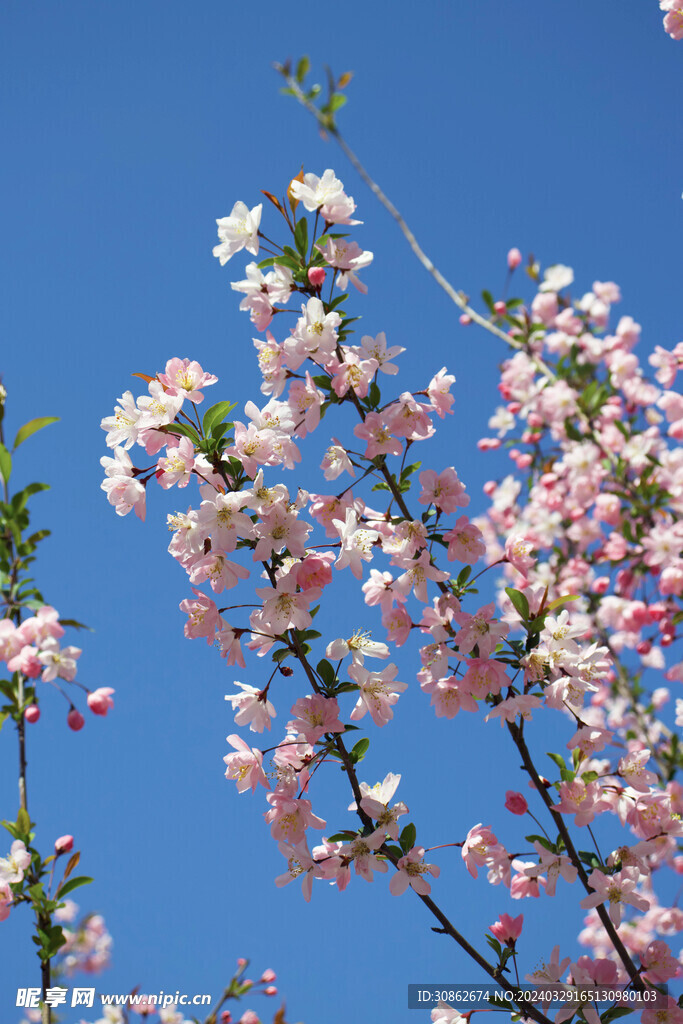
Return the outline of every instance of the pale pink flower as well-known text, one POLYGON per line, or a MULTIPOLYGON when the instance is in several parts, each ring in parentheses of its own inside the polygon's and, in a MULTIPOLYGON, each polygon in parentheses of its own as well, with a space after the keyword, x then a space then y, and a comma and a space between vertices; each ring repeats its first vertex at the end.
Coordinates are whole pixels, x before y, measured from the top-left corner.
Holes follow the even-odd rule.
POLYGON ((470 501, 470 497, 465 492, 465 486, 459 479, 457 473, 453 467, 448 467, 439 474, 432 470, 425 470, 418 475, 422 490, 417 500, 422 504, 427 505, 433 504, 444 513, 454 513, 458 507, 466 507, 470 501))
POLYGON ((491 603, 480 608, 473 615, 459 611, 453 615, 454 619, 461 627, 456 636, 456 643, 461 654, 468 654, 477 645, 480 658, 489 658, 496 646, 509 631, 509 625, 494 619, 495 605, 491 603))
POLYGON ((427 387, 427 391, 432 407, 439 417, 443 419, 447 413, 452 413, 452 406, 454 403, 454 398, 450 393, 450 389, 455 382, 455 377, 446 373, 445 365, 432 379, 427 387))
POLYGON ((264 815, 265 821, 271 825, 271 834, 275 839, 289 842, 295 844, 303 842, 307 828, 323 829, 326 822, 313 813, 311 801, 307 799, 298 799, 293 797, 288 793, 277 790, 267 794, 266 799, 271 806, 271 810, 264 815))
POLYGON ((444 540, 448 542, 448 551, 447 556, 449 560, 471 565, 475 564, 478 560, 486 554, 486 545, 482 534, 478 527, 468 521, 468 517, 464 515, 459 517, 454 527, 443 535, 444 540))
POLYGON ((180 610, 189 616, 184 626, 184 635, 188 638, 196 638, 205 637, 208 644, 213 644, 216 630, 222 622, 216 605, 211 599, 196 588, 192 588, 197 599, 184 599, 179 606, 180 610))
POLYGON ((258 234, 262 211, 262 204, 258 204, 250 211, 243 202, 239 201, 234 204, 230 216, 217 219, 219 243, 213 250, 213 255, 218 258, 222 267, 236 252, 244 248, 253 255, 257 255, 259 250, 258 234))
POLYGON ((8 918, 13 901, 13 894, 8 883, 0 881, 0 923, 8 918))
POLYGON ((0 858, 0 884, 6 883, 11 884, 19 883, 23 880, 24 874, 31 862, 31 855, 28 851, 23 841, 17 839, 12 843, 10 852, 6 858, 0 858))
POLYGON ((389 885, 390 891, 395 896, 403 893, 409 885, 418 895, 429 895, 432 888, 423 876, 429 874, 437 878, 441 872, 438 866, 425 863, 423 859, 425 852, 424 847, 413 847, 406 855, 400 858, 396 865, 397 871, 392 878, 389 885))
POLYGON ((371 672, 367 670, 361 664, 353 663, 349 669, 349 677, 358 684, 360 693, 356 704, 350 716, 351 720, 356 721, 362 719, 368 711, 376 725, 381 726, 385 725, 393 716, 392 706, 398 701, 399 695, 407 689, 407 684, 393 681, 398 671, 396 664, 390 664, 381 672, 371 672))
POLYGON ((308 743, 315 744, 324 734, 343 732, 345 728, 344 723, 339 720, 339 707, 336 698, 328 698, 320 694, 309 694, 304 697, 299 698, 290 710, 296 717, 286 725, 289 730, 303 734, 308 743))
POLYGON ((377 531, 359 526, 356 512, 351 509, 347 509, 344 522, 333 520, 341 542, 341 550, 335 565, 336 569, 342 569, 348 566, 353 574, 358 579, 362 579, 362 561, 372 561, 372 546, 379 538, 377 531))
POLYGON ((363 336, 359 347, 355 349, 360 358, 373 359, 377 362, 380 372, 394 376, 398 371, 398 367, 389 361, 406 350, 400 346, 387 347, 385 332, 381 332, 374 338, 367 336, 363 336))
POLYGON ((226 738, 236 752, 224 756, 223 760, 227 766, 225 775, 227 779, 236 781, 238 793, 242 793, 249 788, 254 793, 259 783, 268 789, 270 788, 262 766, 263 755, 260 750, 249 747, 239 735, 233 734, 226 738))
POLYGON ((353 431, 354 435, 368 442, 364 456, 368 459, 374 458, 378 455, 387 454, 400 455, 402 451, 402 445, 399 439, 392 435, 391 429, 387 425, 383 414, 371 412, 366 414, 363 422, 355 426, 353 431))
POLYGON ((234 719, 237 725, 249 725, 251 731, 262 732, 264 728, 271 729, 271 719, 276 713, 274 707, 263 692, 254 687, 236 681, 236 685, 244 692, 231 695, 225 695, 225 699, 231 702, 233 709, 239 709, 234 719))
POLYGON ((603 903, 609 903, 609 915, 614 924, 618 927, 621 922, 623 905, 628 904, 641 911, 647 911, 650 906, 650 900, 639 895, 635 890, 637 883, 637 874, 634 875, 633 869, 626 869, 611 875, 606 875, 601 871, 595 868, 588 877, 588 881, 594 892, 581 900, 580 906, 586 909, 598 906, 603 903))
POLYGON ((168 395, 181 395, 197 405, 205 399, 200 389, 216 383, 219 378, 209 373, 204 371, 198 362, 175 357, 169 360, 166 365, 165 372, 158 375, 158 379, 166 388, 168 395))
POLYGON ((470 829, 463 844, 461 854, 469 872, 476 879, 478 875, 478 867, 484 866, 495 850, 499 848, 497 837, 488 826, 484 826, 480 823, 470 829))
POLYGON ((60 649, 56 640, 50 638, 41 644, 41 649, 38 655, 39 661, 45 666, 41 677, 43 682, 47 682, 59 677, 70 682, 75 678, 77 670, 77 660, 82 653, 81 649, 71 646, 60 649))

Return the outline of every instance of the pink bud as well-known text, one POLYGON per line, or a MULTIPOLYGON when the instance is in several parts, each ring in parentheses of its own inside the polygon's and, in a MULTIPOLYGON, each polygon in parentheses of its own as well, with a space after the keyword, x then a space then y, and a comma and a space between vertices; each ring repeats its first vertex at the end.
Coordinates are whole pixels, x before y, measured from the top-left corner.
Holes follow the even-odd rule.
POLYGON ((507 257, 507 261, 508 267, 511 271, 517 268, 522 263, 522 255, 519 249, 514 247, 509 250, 507 257))
POLYGON ((248 964, 248 960, 245 958, 238 958, 237 963, 238 968, 243 969, 248 964))
POLYGON ((488 496, 490 496, 496 491, 497 485, 495 481, 487 481, 483 486, 483 492, 488 496))
POLYGON ((467 314, 462 314, 459 319, 459 321, 462 326, 466 326, 470 325, 472 321, 470 316, 467 314))
POLYGON ((675 640, 675 636, 669 633, 664 633, 660 639, 660 645, 663 647, 667 647, 671 645, 675 640))
POLYGON ((73 835, 65 835, 58 838, 55 842, 55 853, 58 854, 68 853, 73 849, 74 839, 73 835))
POLYGON ((267 996, 273 996, 277 994, 277 987, 271 985, 266 987, 263 991, 263 994, 267 996))
POLYGON ((516 415, 519 413, 522 407, 521 402, 515 401, 509 403, 507 407, 508 410, 511 414, 516 415))
POLYGON ((544 422, 543 418, 539 414, 535 413, 530 413, 527 417, 527 421, 530 428, 534 429, 542 427, 544 422))
POLYGON ((242 1015, 240 1019, 239 1024, 261 1024, 260 1020, 255 1012, 251 1010, 246 1010, 242 1015))
POLYGON ((93 713, 99 715, 103 716, 107 714, 108 710, 114 706, 114 702, 110 695, 115 692, 113 688, 107 687, 101 687, 88 694, 87 700, 88 706, 93 713))
POLYGON ((226 1010, 221 1013, 221 1024, 231 1024, 232 1020, 232 1016, 231 1012, 226 1010))
POLYGON ((326 272, 324 267, 311 267, 308 271, 308 278, 310 283, 316 288, 320 288, 323 284, 325 280, 326 272))
POLYGON ((38 721, 41 713, 38 705, 33 704, 28 706, 27 706, 24 712, 24 717, 27 722, 32 724, 38 721))
POLYGON ((259 980, 260 983, 269 984, 276 980, 276 973, 270 968, 265 970, 259 980))
POLYGON ((74 731, 78 731, 85 725, 85 720, 83 716, 76 708, 72 707, 67 716, 67 725, 74 731))
POLYGON ((513 791, 507 791, 506 794, 505 807, 512 813, 518 815, 522 815, 526 813, 528 809, 527 801, 521 793, 513 791))
POLYGON ((521 470, 528 468, 533 462, 533 456, 529 453, 525 453, 520 455, 515 461, 518 468, 521 470))
POLYGON ((607 592, 610 585, 610 578, 606 576, 602 576, 595 579, 592 584, 591 588, 594 593, 601 595, 607 592))
POLYGON ((662 620, 667 613, 667 607, 664 603, 659 602, 649 605, 648 609, 652 620, 658 622, 662 620))
POLYGON ((507 307, 505 302, 501 301, 494 302, 494 309, 495 313, 499 316, 503 316, 507 311, 507 307))
POLYGON ((523 915, 513 918, 506 914, 501 914, 497 922, 490 926, 489 930, 499 941, 509 946, 514 947, 515 941, 521 933, 523 922, 523 915))

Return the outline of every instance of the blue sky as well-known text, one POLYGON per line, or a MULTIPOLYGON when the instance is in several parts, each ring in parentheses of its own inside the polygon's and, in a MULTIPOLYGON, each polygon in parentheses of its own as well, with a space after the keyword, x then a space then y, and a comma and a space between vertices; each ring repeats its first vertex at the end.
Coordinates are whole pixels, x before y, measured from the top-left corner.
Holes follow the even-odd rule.
MULTIPOLYGON (((279 193, 298 170, 334 167, 359 205, 359 243, 375 252, 367 298, 357 301, 363 330, 407 347, 400 364, 404 388, 422 384, 445 363, 457 378, 456 411, 425 458, 432 466, 454 463, 479 508, 482 483, 505 465, 475 450, 497 398, 495 369, 502 353, 493 340, 459 326, 455 310, 414 261, 395 227, 332 145, 322 142, 305 112, 280 94, 271 62, 309 52, 315 65, 355 71, 341 124, 350 142, 410 222, 428 253, 456 286, 471 294, 502 288, 509 247, 574 266, 580 291, 597 279, 620 282, 626 312, 643 324, 644 349, 680 342, 682 138, 674 115, 683 50, 663 33, 657 2, 575 0, 570 6, 538 0, 512 5, 502 0, 376 4, 243 5, 202 2, 6 2, 0 15, 3 137, 2 362, 11 427, 38 415, 61 415, 61 423, 26 443, 16 478, 47 480, 53 489, 35 500, 35 523, 54 530, 38 562, 42 590, 63 615, 86 621, 96 632, 80 635, 82 681, 116 688, 116 711, 75 735, 66 729, 62 705, 48 694, 40 723, 29 734, 29 800, 43 846, 67 831, 76 835, 84 870, 96 879, 79 903, 104 913, 115 940, 113 969, 101 978, 101 989, 219 991, 239 955, 275 969, 293 1021, 337 1023, 358 1014, 379 1024, 423 1018, 407 1010, 406 981, 477 981, 479 976, 431 925, 416 899, 390 897, 386 883, 353 883, 342 896, 320 884, 308 906, 295 885, 280 891, 271 882, 283 865, 261 817, 261 802, 237 795, 221 774, 232 721, 223 698, 235 677, 206 645, 184 641, 178 602, 188 594, 184 573, 167 554, 166 512, 184 507, 185 496, 153 494, 147 524, 116 518, 99 489, 104 437, 98 426, 136 371, 157 372, 172 355, 194 357, 221 378, 221 398, 259 400, 251 328, 229 287, 236 263, 222 270, 211 256, 217 217, 227 215, 236 199, 255 205, 262 187, 279 193)), ((505 789, 524 785, 499 729, 430 719, 420 694, 404 696, 391 739, 373 731, 366 781, 403 771, 401 793, 428 845, 460 839, 479 820, 503 822, 511 848, 517 825, 501 810, 505 789)), ((537 906, 513 904, 503 892, 469 880, 457 855, 442 851, 439 896, 470 936, 479 936, 501 911, 524 912, 538 921, 529 931, 529 968, 551 945, 537 906)), ((26 916, 17 912, 3 928, 3 1019, 13 1019, 14 988, 37 979, 26 916)), ((0 742, 0 809, 14 815, 16 750, 7 726, 0 742)), ((322 430, 309 445, 309 487, 327 438, 322 430)), ((581 914, 562 903, 568 943, 581 914)), ((407 651, 403 676, 412 682, 415 669, 407 651)), ((364 612, 345 612, 352 629, 364 612)))

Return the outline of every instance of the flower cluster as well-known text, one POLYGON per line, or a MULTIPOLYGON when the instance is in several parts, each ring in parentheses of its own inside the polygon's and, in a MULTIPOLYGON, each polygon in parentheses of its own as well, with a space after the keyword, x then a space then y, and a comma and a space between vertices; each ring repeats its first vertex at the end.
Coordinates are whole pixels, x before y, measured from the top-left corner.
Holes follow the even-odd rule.
MULTIPOLYGON (((262 750, 231 732, 226 774, 240 791, 266 789, 266 823, 288 865, 277 886, 299 877, 307 900, 316 878, 345 889, 353 872, 367 881, 393 868, 389 891, 428 897, 440 867, 427 862, 413 823, 398 826, 408 807, 394 800, 399 778, 391 772, 372 789, 356 774, 370 740, 347 747, 347 734, 367 715, 378 728, 387 726, 406 687, 394 662, 378 669, 411 635, 423 637, 416 680, 439 718, 483 711, 485 720, 506 727, 558 838, 535 834, 533 860, 520 860, 482 823, 456 844, 472 877, 483 867, 491 884, 507 886, 513 899, 553 896, 559 879, 584 886, 583 906, 618 978, 638 986, 643 971, 666 972, 671 954, 656 923, 653 874, 665 865, 678 870, 683 791, 673 777, 681 762, 673 734, 655 715, 666 695, 645 702, 624 665, 623 650, 636 651, 647 667, 664 668, 662 649, 676 640, 676 599, 683 594, 681 504, 683 462, 665 440, 683 437, 683 404, 672 388, 682 353, 657 349, 653 360, 661 388, 647 380, 633 352, 641 329, 623 316, 613 334, 605 333, 619 288, 600 281, 575 304, 567 296, 574 272, 564 265, 528 268, 539 289, 530 304, 484 296, 499 334, 506 327, 514 354, 503 366, 500 388, 504 401, 489 424, 498 436, 482 439, 481 450, 496 451, 520 422, 521 434, 508 452, 530 488, 511 475, 486 487, 492 506, 484 517, 468 518, 469 496, 454 466, 426 470, 407 456, 452 410, 454 377, 441 367, 421 389, 382 398, 383 375, 395 376, 401 349, 380 333, 352 344, 345 288, 373 258, 334 227, 351 224, 355 206, 332 171, 295 178, 281 200, 269 194, 294 245, 268 244, 270 254, 233 285, 261 338, 254 339, 267 404, 245 403, 243 421, 226 419, 234 406, 223 400, 199 415, 202 388, 217 381, 196 363, 174 357, 148 384, 148 396, 123 395, 113 417, 101 421, 114 457, 105 459, 105 491, 119 514, 144 511, 146 485, 155 477, 165 490, 197 480, 200 501, 169 516, 170 552, 185 570, 192 593, 182 601, 186 637, 206 639, 232 665, 247 670, 246 653, 272 657, 272 673, 260 685, 240 681, 227 697, 237 724, 259 734, 271 729, 283 699, 290 718, 272 746, 268 772, 262 750), (359 582, 366 606, 385 631, 382 640, 373 640, 365 624, 351 636, 327 639, 323 658, 309 658, 320 633, 313 627, 317 610, 345 569, 359 582), (340 491, 312 493, 272 477, 275 469, 290 471, 301 461, 300 442, 319 428, 324 415, 333 407, 348 408, 354 422, 345 442, 333 435, 320 467, 326 481, 350 478, 340 491), (313 778, 324 764, 341 764, 350 784, 359 827, 330 830, 312 803, 313 778), (560 775, 554 783, 540 776, 524 736, 526 722, 560 711, 572 723, 567 756, 552 755, 560 775), (606 857, 577 851, 572 835, 609 812, 636 837, 606 857), (507 586, 496 603, 476 601, 472 566, 503 564, 507 586), (280 341, 269 329, 296 293, 301 310, 294 326, 280 341), (134 467, 128 452, 136 443, 157 461, 145 468, 134 467), (622 939, 624 907, 632 934, 649 914, 639 943, 622 939), (280 683, 294 674, 304 689, 293 703, 280 683), (240 601, 219 607, 217 596, 239 587, 240 601), (417 508, 409 508, 409 491, 417 481, 417 508), (368 487, 388 498, 378 509, 368 487)), ((242 249, 260 253, 262 208, 236 203, 230 216, 218 221, 221 265, 242 249)), ((488 936, 501 972, 521 933, 521 919, 502 914, 488 936)), ((523 795, 509 792, 505 806, 519 817, 531 812, 523 795)), ((590 974, 592 964, 576 962, 571 975, 590 974)), ((521 253, 510 251, 509 272, 521 265, 521 253)))

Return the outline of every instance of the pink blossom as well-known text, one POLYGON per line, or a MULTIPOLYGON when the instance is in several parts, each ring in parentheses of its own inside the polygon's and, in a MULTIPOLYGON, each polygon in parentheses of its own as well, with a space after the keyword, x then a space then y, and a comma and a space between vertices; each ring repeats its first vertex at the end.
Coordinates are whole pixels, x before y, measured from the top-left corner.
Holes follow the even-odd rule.
POLYGON ((217 382, 217 377, 204 371, 198 362, 186 359, 173 358, 168 361, 164 373, 158 375, 159 381, 166 386, 167 393, 171 395, 181 395, 197 405, 205 399, 200 390, 217 382))
POLYGON ((343 732, 345 728, 344 724, 339 720, 339 707, 336 698, 328 698, 319 694, 309 694, 296 701, 290 711, 295 715, 295 720, 288 722, 288 729, 303 734, 309 744, 313 744, 327 733, 343 732))
POLYGON ((353 663, 349 669, 349 675, 359 686, 359 697, 350 717, 352 721, 360 720, 368 711, 376 725, 381 726, 385 725, 393 716, 392 706, 398 701, 399 695, 407 689, 407 684, 393 681, 398 671, 396 665, 390 664, 381 672, 371 672, 367 670, 361 664, 353 663))
POLYGON ((478 649, 480 658, 486 659, 492 654, 496 646, 509 631, 509 625, 493 618, 495 611, 495 605, 491 603, 480 608, 473 614, 458 612, 454 614, 454 619, 461 627, 456 636, 456 643, 461 654, 466 654, 472 651, 475 645, 478 649))
POLYGON ((489 931, 502 943, 513 948, 516 940, 521 934, 523 923, 523 915, 513 918, 506 914, 501 914, 496 922, 489 927, 489 931))
POLYGON ((580 905, 584 908, 592 908, 604 903, 609 903, 609 915, 614 924, 618 927, 621 922, 623 904, 630 905, 641 911, 648 911, 651 902, 635 892, 637 878, 632 869, 626 869, 611 875, 606 875, 601 871, 595 868, 588 877, 588 881, 594 892, 581 900, 580 905))
POLYGON ((465 492, 465 487, 459 479, 457 473, 453 467, 448 467, 439 474, 432 470, 426 470, 418 474, 422 490, 417 500, 422 504, 427 505, 433 504, 446 514, 455 512, 458 507, 466 507, 471 500, 465 492))
POLYGON ((225 778, 236 781, 238 793, 242 793, 249 788, 254 793, 259 783, 268 789, 269 785, 262 767, 263 756, 260 750, 249 747, 239 735, 233 734, 226 738, 236 752, 224 756, 223 760, 226 766, 225 778))
POLYGON ((98 715, 105 716, 110 709, 114 707, 114 702, 111 696, 115 691, 112 687, 100 687, 88 694, 87 701, 88 706, 93 713, 98 715))
POLYGON ((31 862, 31 856, 22 840, 17 839, 11 845, 10 852, 6 858, 0 858, 0 884, 14 884, 22 881, 25 873, 31 862))
POLYGON ((197 599, 184 599, 179 606, 181 611, 188 615, 188 619, 184 626, 184 635, 188 638, 196 638, 205 637, 208 644, 213 644, 216 630, 222 622, 216 605, 211 599, 196 588, 192 588, 197 599))
POLYGON ((0 882, 0 923, 8 918, 13 901, 13 894, 7 882, 0 882))
POLYGON ((437 878, 441 872, 438 866, 425 863, 423 859, 426 851, 421 847, 413 847, 407 854, 400 858, 396 865, 397 871, 390 881, 390 892, 396 896, 402 894, 409 886, 420 895, 429 895, 432 888, 423 876, 429 874, 437 878))
POLYGON ((432 379, 428 386, 427 391, 432 407, 439 417, 443 419, 447 413, 452 413, 452 407, 454 403, 454 398, 450 393, 450 389, 455 382, 455 377, 446 373, 445 365, 432 379))
POLYGON ((402 445, 398 438, 393 436, 391 428, 386 423, 384 414, 370 412, 365 415, 363 422, 355 426, 353 431, 354 435, 368 442, 364 456, 369 460, 379 455, 386 454, 400 455, 402 451, 402 445))
POLYGON ((486 554, 486 545, 482 534, 478 527, 468 521, 468 517, 464 515, 458 518, 454 527, 443 535, 444 540, 448 542, 448 559, 466 564, 473 565, 486 554))
POLYGON ((242 693, 226 695, 225 699, 231 702, 233 709, 238 709, 235 719, 236 725, 244 725, 249 724, 251 731, 262 732, 264 728, 271 729, 271 719, 276 713, 274 707, 263 692, 247 684, 236 682, 237 686, 241 688, 242 693))

